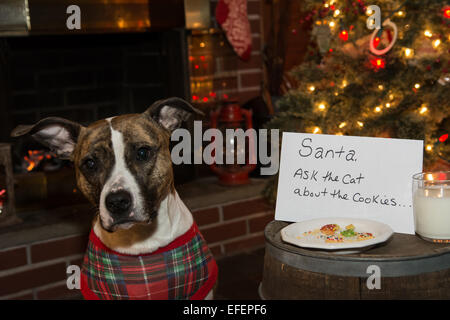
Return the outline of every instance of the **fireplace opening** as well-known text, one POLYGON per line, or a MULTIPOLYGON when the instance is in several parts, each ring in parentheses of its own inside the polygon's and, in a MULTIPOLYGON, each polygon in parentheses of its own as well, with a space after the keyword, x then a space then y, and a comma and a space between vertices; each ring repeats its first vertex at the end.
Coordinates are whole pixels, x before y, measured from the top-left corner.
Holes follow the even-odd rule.
MULTIPOLYGON (((0 38, 0 85, 0 94, 4 103, 0 103, 2 109, 0 141, 13 142, 12 154, 16 188, 16 204, 18 211, 44 207, 49 208, 85 201, 77 188, 72 165, 70 161, 59 159, 46 148, 30 137, 12 140, 8 135, 15 126, 22 124, 33 124, 43 118, 52 116, 61 117, 87 125, 97 120, 121 114, 143 112, 156 100, 172 96, 189 98, 189 70, 185 41, 185 30, 172 29, 164 31, 140 33, 109 34, 61 35, 47 35, 24 37, 8 37, 0 38)), ((175 168, 176 182, 181 183, 194 179, 195 171, 184 166, 175 168)))

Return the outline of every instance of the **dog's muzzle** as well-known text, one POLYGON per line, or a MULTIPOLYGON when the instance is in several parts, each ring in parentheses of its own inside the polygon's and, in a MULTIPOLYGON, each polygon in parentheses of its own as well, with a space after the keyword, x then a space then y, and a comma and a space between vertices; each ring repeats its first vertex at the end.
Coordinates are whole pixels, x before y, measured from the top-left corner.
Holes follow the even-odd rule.
POLYGON ((134 202, 134 198, 130 191, 123 190, 114 191, 107 194, 104 201, 104 206, 107 212, 104 216, 108 218, 102 218, 102 227, 107 231, 112 232, 118 229, 127 229, 138 223, 149 223, 149 218, 142 215, 142 212, 134 202))
POLYGON ((133 197, 131 193, 124 190, 119 190, 121 191, 110 192, 105 198, 104 204, 108 212, 109 217, 108 222, 106 225, 102 223, 103 228, 110 232, 114 231, 118 228, 123 228, 127 229, 136 223, 141 221, 137 216, 135 210, 133 202, 133 197))
POLYGON ((121 190, 123 191, 112 192, 107 195, 105 199, 105 205, 114 220, 119 219, 123 219, 129 215, 133 206, 133 201, 132 196, 129 192, 121 190))

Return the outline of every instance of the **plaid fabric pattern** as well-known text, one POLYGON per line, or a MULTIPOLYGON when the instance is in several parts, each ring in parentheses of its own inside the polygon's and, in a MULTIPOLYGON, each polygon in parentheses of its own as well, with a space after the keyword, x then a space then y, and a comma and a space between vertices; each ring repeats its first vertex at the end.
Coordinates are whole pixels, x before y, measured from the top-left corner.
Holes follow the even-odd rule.
POLYGON ((100 299, 190 299, 206 282, 210 276, 212 268, 218 268, 201 234, 197 232, 194 237, 183 245, 174 249, 158 253, 138 256, 131 256, 118 254, 105 250, 93 242, 89 241, 83 264, 82 273, 85 278, 89 289, 100 299))

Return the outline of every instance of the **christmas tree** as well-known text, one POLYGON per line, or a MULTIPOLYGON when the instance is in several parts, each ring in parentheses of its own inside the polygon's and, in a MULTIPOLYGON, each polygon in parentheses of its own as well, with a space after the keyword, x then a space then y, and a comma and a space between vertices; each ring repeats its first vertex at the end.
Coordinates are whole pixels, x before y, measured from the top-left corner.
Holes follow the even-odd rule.
MULTIPOLYGON (((305 16, 300 23, 312 23, 311 44, 305 61, 291 71, 291 75, 296 81, 296 87, 285 94, 278 103, 278 112, 268 125, 269 128, 278 128, 282 131, 346 135, 416 139, 424 141, 425 168, 440 158, 449 159, 450 103, 450 6, 443 0, 410 0, 390 1, 384 0, 368 3, 361 0, 332 0, 324 1, 304 0, 305 16), (377 29, 376 19, 378 7, 381 19, 377 29)), ((275 188, 270 188, 269 193, 273 196, 275 188)))

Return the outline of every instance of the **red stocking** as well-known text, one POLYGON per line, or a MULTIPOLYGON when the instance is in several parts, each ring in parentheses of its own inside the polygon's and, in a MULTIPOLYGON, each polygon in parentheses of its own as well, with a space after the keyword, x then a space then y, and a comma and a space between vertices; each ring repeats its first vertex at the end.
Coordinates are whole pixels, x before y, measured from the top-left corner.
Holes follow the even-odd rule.
POLYGON ((247 0, 219 0, 216 9, 215 15, 217 21, 225 31, 228 40, 231 44, 236 52, 242 60, 247 60, 250 58, 251 48, 251 33, 250 26, 247 15, 247 0))

